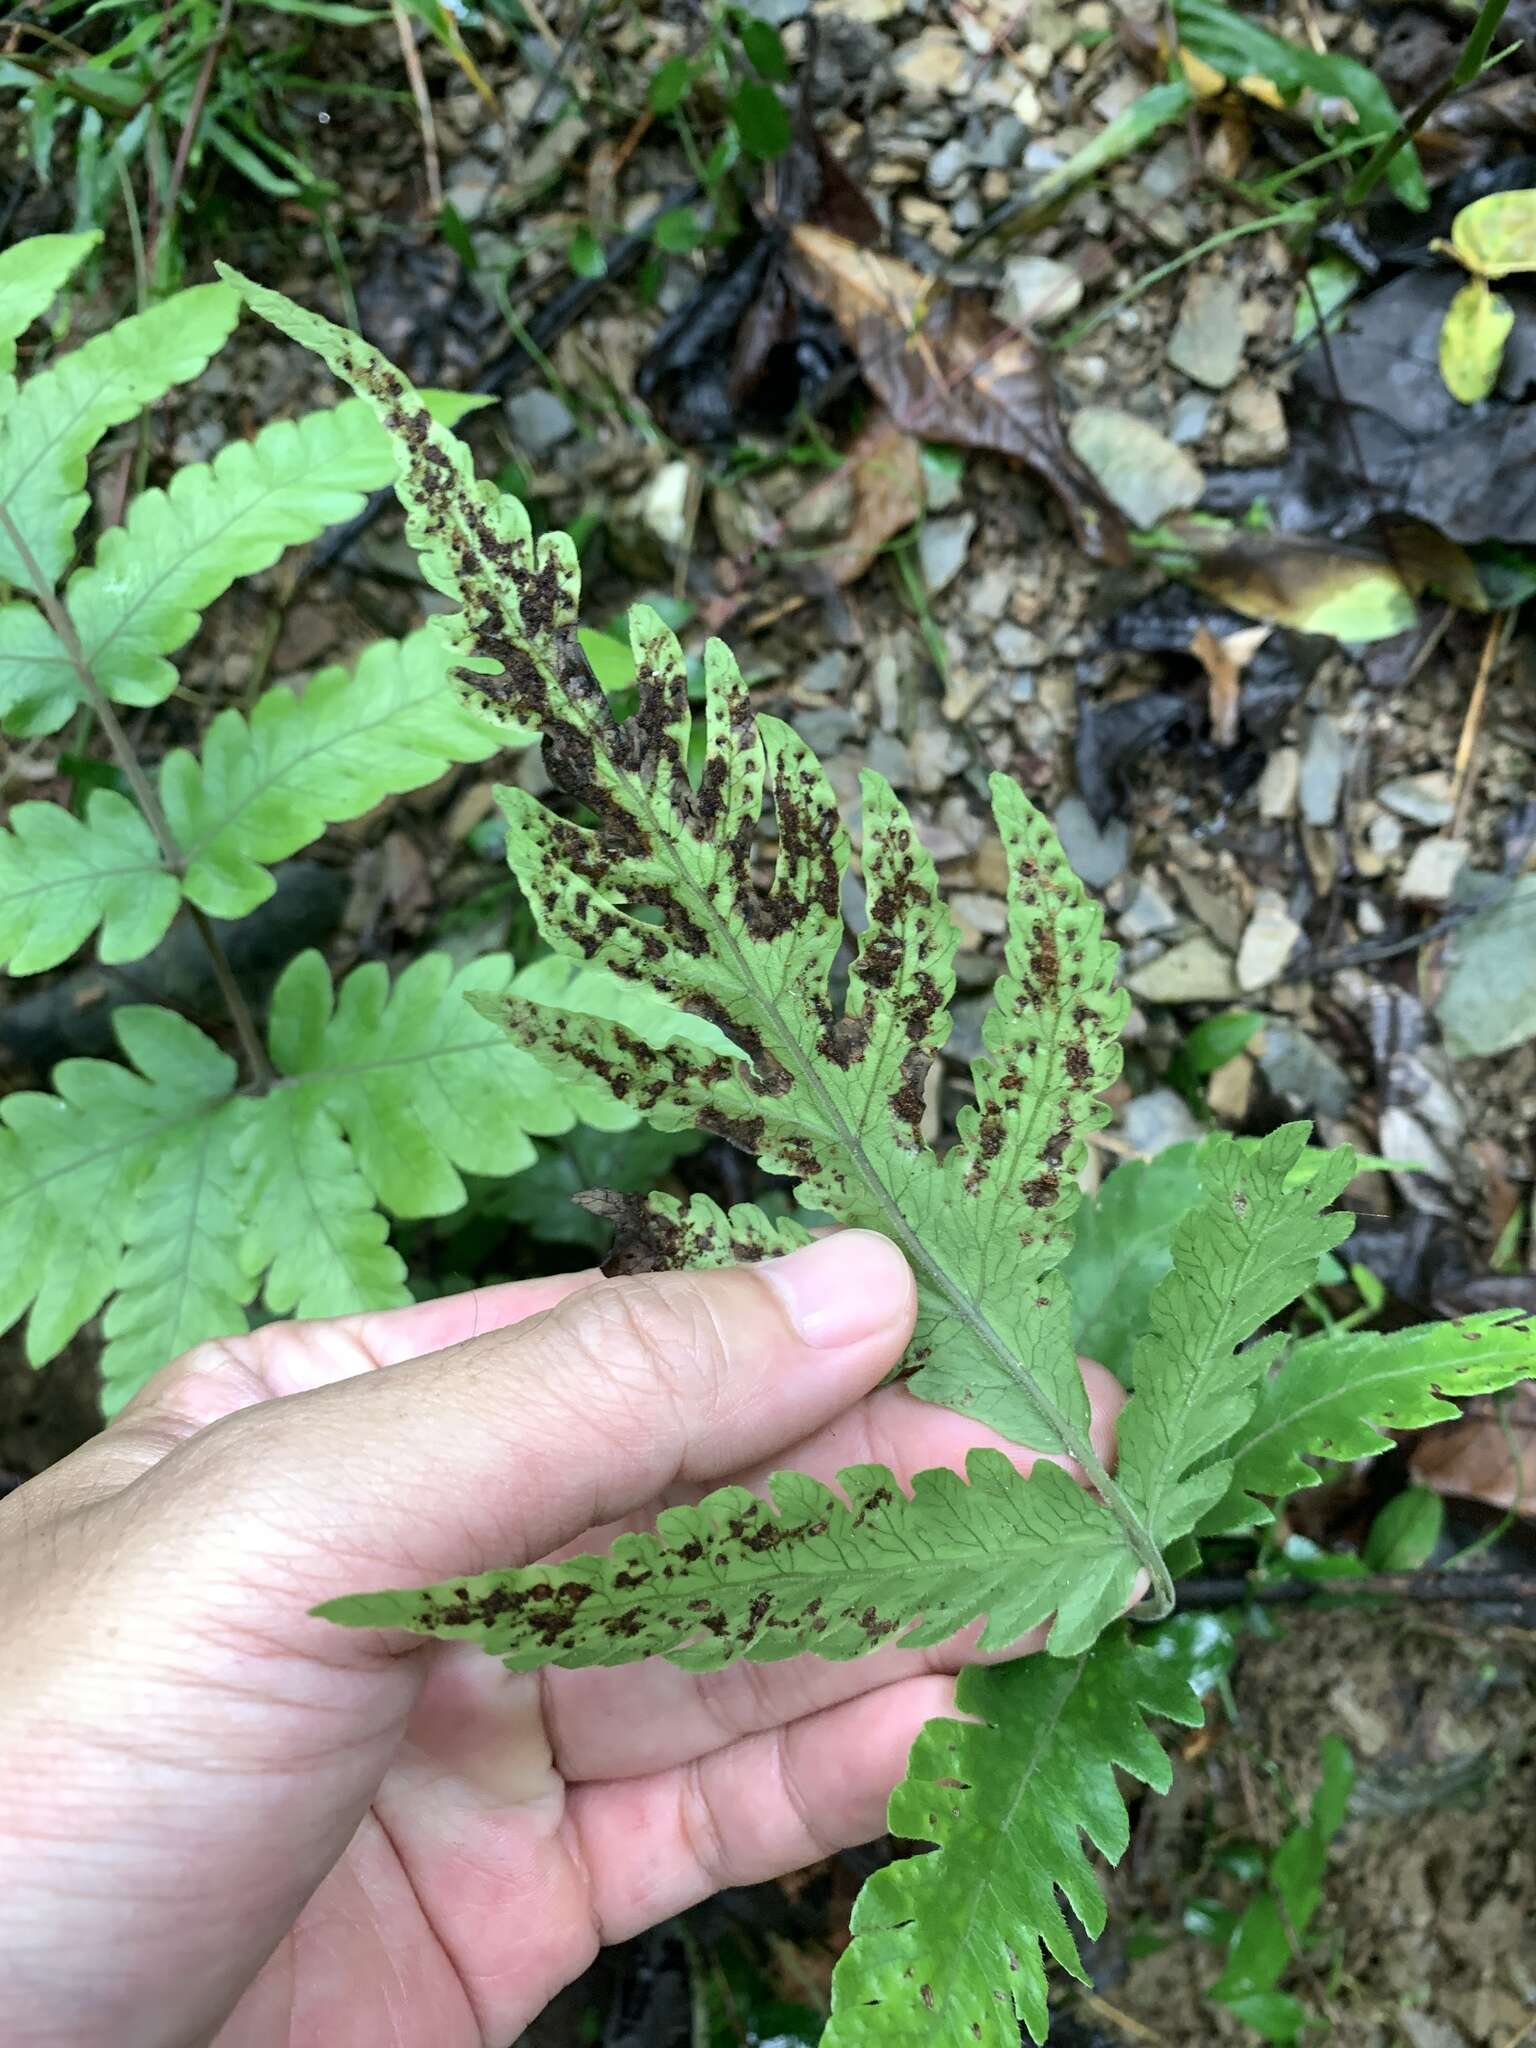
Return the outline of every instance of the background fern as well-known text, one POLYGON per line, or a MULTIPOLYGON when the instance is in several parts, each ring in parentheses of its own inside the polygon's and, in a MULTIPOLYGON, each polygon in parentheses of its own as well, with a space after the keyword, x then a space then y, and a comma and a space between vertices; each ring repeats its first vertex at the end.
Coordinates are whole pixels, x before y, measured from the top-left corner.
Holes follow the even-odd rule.
MULTIPOLYGON (((125 786, 93 790, 79 816, 58 803, 22 802, 0 830, 0 966, 16 977, 51 971, 94 938, 101 961, 118 966, 150 955, 180 912, 217 944, 205 919, 244 917, 274 893, 272 867, 341 823, 506 746, 509 735, 454 694, 441 637, 425 630, 373 644, 355 660, 216 714, 196 751, 177 747, 147 770, 128 746, 112 706, 155 707, 177 686, 174 657, 230 585, 352 515, 393 472, 392 447, 371 410, 356 399, 260 430, 140 495, 64 581, 86 506, 86 460, 103 433, 202 368, 233 326, 240 302, 225 285, 195 287, 59 355, 17 388, 14 348, 97 238, 46 236, 0 255, 0 576, 17 587, 0 611, 0 727, 19 738, 49 734, 86 709, 99 720, 125 786)), ((405 1260, 390 1242, 391 1220, 445 1216, 465 1202, 465 1175, 511 1176, 537 1159, 536 1143, 585 1120, 609 1132, 633 1126, 634 1112, 548 1075, 469 1008, 466 998, 520 987, 505 953, 463 963, 430 953, 394 977, 372 962, 334 984, 323 959, 311 952, 292 962, 272 994, 264 1044, 250 1015, 238 1015, 239 1057, 173 1011, 133 1004, 112 1020, 123 1058, 64 1060, 49 1092, 16 1092, 0 1105, 0 1330, 26 1317, 25 1354, 41 1366, 101 1312, 104 1401, 110 1413, 154 1370, 194 1342, 245 1330, 251 1314, 333 1314, 408 1300, 405 1260)), ((562 967, 530 984, 668 1036, 675 1025, 644 995, 562 967)), ((449 422, 478 402, 439 394, 432 409, 449 422)))

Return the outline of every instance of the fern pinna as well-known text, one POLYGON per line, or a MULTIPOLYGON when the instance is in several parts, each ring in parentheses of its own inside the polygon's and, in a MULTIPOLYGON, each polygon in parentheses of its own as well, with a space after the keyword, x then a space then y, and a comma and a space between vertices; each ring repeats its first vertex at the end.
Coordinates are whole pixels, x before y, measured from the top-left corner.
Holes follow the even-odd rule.
MULTIPOLYGON (((398 450, 399 492, 426 575, 458 608, 438 622, 468 700, 539 731, 561 807, 503 790, 510 863, 553 950, 609 969, 717 1028, 715 1044, 672 1040, 515 993, 472 999, 554 1074, 603 1089, 662 1128, 715 1131, 795 1180, 804 1207, 891 1236, 918 1277, 920 1319, 905 1369, 914 1394, 975 1416, 1020 1445, 1072 1455, 1089 1485, 1042 1461, 1023 1477, 1000 1452, 974 1451, 966 1474, 922 1472, 907 1491, 881 1467, 844 1471, 835 1490, 793 1472, 773 1479, 770 1500, 728 1487, 597 1554, 422 1589, 358 1594, 321 1610, 336 1622, 476 1640, 517 1670, 667 1657, 691 1670, 807 1652, 840 1659, 939 1640, 981 1614, 991 1648, 1049 1621, 1048 1656, 962 1676, 959 1721, 930 1724, 892 1801, 891 1826, 938 1851, 881 1872, 863 1892, 836 1976, 828 2044, 1012 2042, 1048 2031, 1044 1956, 1082 1973, 1067 1911, 1092 1935, 1105 1914, 1086 1848, 1117 1858, 1128 1835, 1117 1769, 1160 1788, 1169 1769, 1147 1717, 1194 1723, 1200 1712, 1178 1632, 1157 1627, 1201 1530, 1255 1527, 1269 1495, 1307 1482, 1306 1456, 1365 1456, 1385 1446, 1381 1425, 1430 1419, 1445 1392, 1485 1391, 1536 1371, 1536 1330, 1519 1317, 1487 1316, 1401 1337, 1260 1337, 1309 1284, 1351 1220, 1332 1206, 1356 1169, 1352 1153, 1312 1151, 1300 1124, 1255 1141, 1213 1136, 1197 1153, 1194 1194, 1135 1344, 1113 1478, 1093 1454, 1064 1273, 1086 1135, 1101 1123, 1125 1008, 1101 925, 1047 824, 1007 776, 993 778, 993 808, 1010 867, 1008 952, 955 1142, 942 1154, 923 1138, 923 1079, 947 1032, 956 939, 929 855, 889 785, 865 776, 858 846, 870 914, 835 998, 850 838, 817 761, 787 725, 755 713, 732 657, 716 642, 706 650, 700 719, 677 640, 650 611, 632 617, 639 708, 618 722, 578 647, 574 550, 560 533, 533 539, 524 509, 482 480, 397 371, 358 338, 237 277, 252 307, 323 356, 376 412, 398 450), (776 850, 757 864, 765 807, 776 850), (1140 1575, 1151 1591, 1127 1624, 1140 1575)), ((800 1226, 660 1196, 616 1203, 629 1262, 704 1263, 758 1257, 804 1239, 800 1226)))

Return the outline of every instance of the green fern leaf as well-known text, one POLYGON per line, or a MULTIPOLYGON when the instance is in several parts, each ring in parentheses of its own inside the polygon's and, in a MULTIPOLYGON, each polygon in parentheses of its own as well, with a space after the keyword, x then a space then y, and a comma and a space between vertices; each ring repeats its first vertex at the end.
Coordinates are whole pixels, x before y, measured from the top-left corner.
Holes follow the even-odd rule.
POLYGON ((1306 1461, 1311 1457, 1343 1461, 1375 1456, 1392 1447, 1386 1430, 1423 1428, 1457 1415, 1452 1399, 1493 1392, 1536 1375, 1536 1318, 1511 1310, 1499 1310, 1398 1331, 1325 1333, 1297 1344, 1263 1389, 1254 1411, 1225 1450, 1230 1476, 1224 1495, 1202 1522, 1202 1533, 1227 1533, 1272 1520, 1272 1511, 1253 1495, 1281 1498, 1319 1483, 1324 1475, 1306 1461))
POLYGON ((734 1266, 785 1253, 811 1242, 810 1232, 794 1218, 771 1218, 753 1204, 741 1204, 724 1211, 706 1195, 695 1193, 686 1203, 665 1193, 633 1194, 598 1188, 575 1194, 581 1208, 613 1225, 613 1244, 603 1269, 607 1274, 734 1266))
POLYGON ((15 341, 33 321, 45 313, 72 272, 101 241, 99 230, 76 234, 37 235, 0 252, 0 406, 4 403, 5 374, 13 370, 16 359, 15 341))
POLYGON ((1167 1148, 1148 1160, 1129 1160, 1115 1167, 1092 1200, 1085 1201, 1076 1218, 1072 1248, 1062 1270, 1072 1297, 1075 1345, 1079 1353, 1099 1361, 1129 1386, 1135 1342, 1145 1328, 1152 1291, 1172 1266, 1173 1229, 1200 1195, 1200 1182, 1194 1143, 1182 1143, 1167 1148))
POLYGON ((536 1157, 532 1136, 562 1133, 580 1119, 598 1124, 631 1121, 597 1090, 562 1087, 467 1004, 466 995, 500 993, 512 980, 507 956, 489 955, 457 970, 445 955, 427 955, 410 965, 391 986, 382 964, 369 963, 353 971, 334 994, 323 958, 311 951, 290 964, 273 993, 269 1026, 272 1056, 280 1073, 300 1081, 332 1113, 349 1141, 361 1173, 380 1203, 398 1217, 445 1215, 464 1203, 462 1172, 499 1176, 517 1171, 536 1157))
POLYGON ((405 1282, 405 1263, 388 1242, 389 1225, 325 1101, 323 1088, 300 1087, 281 1087, 255 1106, 237 1143, 236 1163, 243 1180, 241 1205, 245 1226, 241 1257, 247 1274, 266 1274, 263 1292, 266 1305, 274 1314, 316 1318, 402 1305, 412 1298, 405 1282))
POLYGON ((1172 1270, 1150 1296, 1150 1330, 1136 1346, 1132 1372, 1135 1390, 1118 1424, 1118 1479, 1165 1547, 1190 1531, 1225 1489, 1227 1466, 1209 1460, 1250 1416, 1283 1334, 1253 1345, 1247 1342, 1264 1324, 1290 1306, 1314 1280, 1321 1255, 1350 1234, 1351 1216, 1325 1212, 1356 1171, 1355 1156, 1346 1146, 1313 1162, 1297 1177, 1311 1127, 1296 1123, 1256 1142, 1218 1134, 1203 1142, 1195 1158, 1203 1193, 1174 1232, 1172 1270))
POLYGON ((54 731, 67 719, 78 697, 74 668, 65 656, 55 631, 35 605, 17 598, 0 606, 0 729, 18 737, 32 737, 54 731))
MULTIPOLYGON (((943 1164, 921 1141, 922 1076, 945 1032, 954 936, 932 865, 902 807, 879 777, 865 778, 863 865, 871 915, 840 1015, 830 995, 848 847, 832 794, 814 758, 787 725, 755 715, 732 658, 716 643, 705 656, 705 757, 696 787, 689 777, 691 710, 681 649, 660 619, 641 609, 631 621, 640 711, 620 728, 575 641, 576 563, 564 535, 532 542, 523 508, 473 477, 466 449, 439 430, 401 375, 355 337, 238 278, 253 307, 324 356, 376 408, 401 449, 400 493, 427 578, 463 606, 448 631, 465 685, 504 714, 539 725, 556 785, 597 814, 593 828, 571 823, 520 790, 505 792, 510 861, 551 946, 596 961, 718 1025, 740 1055, 648 1045, 625 1026, 566 1016, 519 997, 489 1006, 544 1065, 571 1081, 595 1080, 665 1129, 692 1124, 726 1136, 802 1182, 801 1200, 846 1222, 885 1230, 911 1258, 920 1291, 913 1387, 1042 1450, 1070 1449, 1122 1523, 1127 1544, 1083 1608, 1102 1616, 1128 1595, 1139 1556, 1168 1593, 1160 1557, 1093 1453, 1065 1294, 1052 1272, 1065 1254, 1085 1133, 1105 1120, 1101 1091, 1117 1073, 1124 998, 1111 987, 1115 956, 1046 824, 1007 777, 995 780, 994 803, 1011 860, 1009 973, 976 1075, 978 1106, 943 1164), (750 862, 765 794, 773 803, 779 846, 771 877, 759 887, 750 862)), ((1085 1523, 1098 1511, 1080 1494, 1085 1523)))
POLYGON ((76 819, 60 805, 40 802, 17 804, 0 836, 0 965, 16 976, 44 971, 70 956, 100 925, 100 958, 109 964, 140 958, 159 942, 179 906, 180 892, 175 879, 166 873, 153 835, 136 806, 112 790, 98 790, 90 797, 85 820, 76 819))
MULTIPOLYGON (((250 441, 234 440, 209 462, 179 469, 167 488, 145 491, 133 500, 122 523, 102 533, 94 562, 75 573, 64 599, 84 655, 100 687, 119 703, 143 706, 159 703, 176 687, 176 672, 166 657, 193 636, 202 612, 238 578, 266 569, 287 548, 305 542, 360 509, 366 493, 391 480, 392 460, 387 443, 366 408, 351 400, 332 409, 269 425, 250 441)), ((46 653, 18 650, 0 657, 0 702, 19 698, 28 705, 27 732, 56 731, 74 711, 81 694, 75 667, 56 637, 46 653)))
POLYGON ((888 1865, 867 1882, 854 1907, 851 1944, 833 1974, 833 2011, 823 2048, 932 2048, 938 2043, 1017 2048, 1021 2023, 1036 2044, 1045 2041, 1049 2024, 1041 1946, 1063 1967, 1086 1981, 1073 1933, 1058 1903, 1058 1893, 1091 1938, 1105 1926, 1105 1904, 1078 1833, 1113 1864, 1128 1845, 1128 1822, 1117 1769, 1162 1793, 1172 1780, 1166 1754, 1146 1723, 1149 1715, 1197 1727, 1201 1709, 1181 1664, 1157 1640, 1133 1642, 1122 1628, 1070 1662, 1039 1658, 962 1673, 956 1707, 974 1720, 929 1722, 914 1746, 907 1776, 892 1797, 888 1826, 898 1836, 935 1842, 937 1852, 888 1865))
POLYGON ((489 722, 460 701, 449 683, 447 651, 439 634, 424 629, 401 641, 378 641, 364 652, 353 671, 329 667, 314 676, 301 695, 279 685, 261 697, 248 721, 233 709, 219 713, 204 736, 201 758, 177 750, 161 766, 161 795, 168 822, 187 859, 185 894, 211 915, 237 918, 273 894, 269 866, 319 836, 329 823, 361 816, 389 795, 430 784, 452 763, 481 761, 501 744, 489 722))
MULTIPOLYGON (((247 1104, 222 1102, 159 1143, 147 1173, 135 1190, 126 1213, 125 1245, 114 1294, 103 1316, 102 1399, 104 1413, 111 1416, 156 1370, 203 1340, 234 1335, 246 1329, 245 1307, 256 1288, 241 1259, 242 1215, 236 1144, 247 1104)), ((235 1078, 233 1063, 171 1013, 149 1011, 168 1044, 194 1048, 188 1056, 201 1062, 209 1088, 235 1078)))
MULTIPOLYGON (((57 1353, 118 1286, 130 1235, 136 1247, 135 1286, 143 1294, 155 1287, 135 1207, 140 1189, 165 1161, 185 1161, 202 1124, 229 1103, 237 1080, 233 1063, 191 1025, 163 1010, 130 1005, 115 1012, 114 1028, 133 1067, 98 1059, 68 1059, 54 1071, 54 1093, 20 1092, 0 1100, 0 1221, 8 1255, 0 1270, 0 1331, 30 1309, 25 1349, 32 1364, 43 1364, 57 1353)), ((175 1198, 162 1182, 156 1206, 175 1198)))
POLYGON ((968 1459, 966 1480, 946 1469, 919 1473, 908 1496, 884 1466, 855 1466, 837 1475, 842 1495, 806 1475, 780 1472, 771 1479, 772 1505, 741 1487, 722 1488, 697 1505, 664 1510, 655 1532, 620 1536, 609 1553, 493 1573, 421 1590, 347 1596, 318 1610, 331 1621, 473 1640, 515 1670, 621 1664, 658 1654, 689 1670, 715 1670, 736 1659, 775 1661, 810 1650, 843 1661, 898 1642, 910 1647, 937 1644, 985 1612, 984 1647, 1004 1648, 1060 1608, 1064 1625, 1075 1628, 1078 1587, 1123 1546, 1115 1524, 1103 1508, 1081 1514, 1082 1490, 1055 1465, 1043 1464, 1026 1480, 1001 1452, 977 1448, 968 1459))
POLYGON ((239 313, 239 299, 223 284, 190 287, 143 313, 124 319, 28 380, 0 422, 0 580, 35 588, 33 574, 15 544, 18 534, 40 574, 52 585, 69 562, 73 534, 86 507, 86 456, 107 429, 131 418, 173 386, 198 375, 232 330, 239 313))

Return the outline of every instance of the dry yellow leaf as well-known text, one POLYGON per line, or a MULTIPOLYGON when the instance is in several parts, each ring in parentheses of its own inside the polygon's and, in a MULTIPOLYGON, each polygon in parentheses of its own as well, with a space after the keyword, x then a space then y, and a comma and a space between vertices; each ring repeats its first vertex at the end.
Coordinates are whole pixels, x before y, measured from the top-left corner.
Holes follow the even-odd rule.
POLYGON ((1487 397, 1497 380, 1505 343, 1514 323, 1514 312, 1506 299, 1491 290, 1483 278, 1474 278, 1458 291, 1447 310, 1441 330, 1439 349, 1440 366, 1446 386, 1459 402, 1471 405, 1487 397))
POLYGON ((1514 273, 1536 271, 1536 190, 1522 189, 1489 194, 1460 210, 1452 226, 1452 250, 1467 268, 1483 279, 1495 280, 1514 273))

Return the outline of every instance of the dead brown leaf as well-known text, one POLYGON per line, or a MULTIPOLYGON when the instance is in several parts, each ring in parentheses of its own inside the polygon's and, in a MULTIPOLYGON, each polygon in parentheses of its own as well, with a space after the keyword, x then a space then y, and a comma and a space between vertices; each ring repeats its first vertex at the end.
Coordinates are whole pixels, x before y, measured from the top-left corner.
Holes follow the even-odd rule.
POLYGON ((1415 1482, 1443 1495, 1479 1501, 1501 1510, 1517 1508, 1523 1515, 1536 1516, 1536 1384, 1520 1384, 1504 1404, 1501 1417, 1490 1402, 1477 1402, 1460 1421, 1432 1430, 1417 1445, 1409 1461, 1415 1482))
POLYGON ((920 442, 881 413, 862 430, 843 465, 811 487, 801 502, 803 508, 844 479, 852 483, 853 513, 846 537, 819 557, 817 565, 837 588, 852 584, 866 572, 883 546, 922 515, 924 500, 920 442))
POLYGON ((1208 707, 1213 739, 1224 750, 1237 744, 1241 703, 1241 679, 1244 671, 1268 638, 1272 629, 1266 625, 1248 627, 1218 638, 1203 622, 1195 630, 1189 648, 1206 672, 1208 683, 1208 707))
POLYGON ((1123 521, 1066 443, 1047 359, 1029 335, 1004 325, 980 296, 949 291, 908 263, 820 227, 803 223, 788 235, 801 288, 824 303, 859 361, 861 371, 897 426, 916 436, 1001 453, 1022 462, 1056 491, 1086 554, 1118 564, 1130 560, 1123 521))

